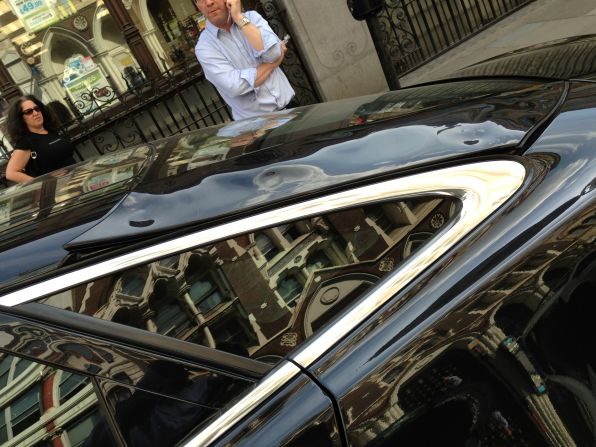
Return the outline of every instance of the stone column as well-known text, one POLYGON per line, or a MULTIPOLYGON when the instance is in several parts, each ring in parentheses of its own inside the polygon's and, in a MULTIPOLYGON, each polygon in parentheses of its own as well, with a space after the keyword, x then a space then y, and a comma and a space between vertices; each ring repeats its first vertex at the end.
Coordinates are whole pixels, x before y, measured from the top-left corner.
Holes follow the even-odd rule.
POLYGON ((347 98, 368 94, 386 92, 388 88, 384 73, 366 22, 356 21, 351 15, 345 0, 277 0, 278 9, 283 10, 287 16, 293 42, 300 48, 309 73, 325 101, 347 98))
POLYGON ((22 96, 22 93, 18 86, 15 83, 10 74, 2 62, 0 60, 0 89, 1 95, 7 102, 11 102, 15 98, 22 96))
POLYGON ((131 51, 145 74, 147 78, 153 78, 160 75, 159 69, 153 57, 143 39, 138 29, 133 23, 130 16, 124 6, 121 0, 104 0, 104 4, 120 28, 131 51))

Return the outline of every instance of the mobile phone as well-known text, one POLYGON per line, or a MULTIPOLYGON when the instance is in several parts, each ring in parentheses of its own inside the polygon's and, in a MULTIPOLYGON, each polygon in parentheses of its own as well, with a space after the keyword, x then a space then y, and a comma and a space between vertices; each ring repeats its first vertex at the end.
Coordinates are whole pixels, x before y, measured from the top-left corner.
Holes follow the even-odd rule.
POLYGON ((290 35, 288 34, 286 34, 282 40, 283 43, 286 44, 288 43, 290 39, 290 35))

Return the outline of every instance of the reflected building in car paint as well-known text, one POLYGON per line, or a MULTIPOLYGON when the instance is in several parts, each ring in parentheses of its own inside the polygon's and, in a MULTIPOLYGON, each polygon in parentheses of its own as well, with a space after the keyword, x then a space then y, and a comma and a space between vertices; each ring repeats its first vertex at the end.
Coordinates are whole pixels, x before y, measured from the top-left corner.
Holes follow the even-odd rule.
POLYGON ((103 419, 98 410, 98 402, 89 378, 87 377, 56 369, 24 359, 5 354, 0 354, 0 444, 45 446, 58 445, 81 445, 87 437, 90 430, 103 419))
POLYGON ((312 335, 318 328, 352 302, 447 224, 449 217, 457 212, 457 200, 430 197, 404 200, 342 211, 289 223, 215 243, 129 270, 117 275, 102 278, 41 300, 45 304, 86 314, 247 356, 274 362, 312 335))
POLYGON ((505 275, 495 278, 491 287, 481 291, 460 309, 452 311, 438 323, 420 334, 408 351, 394 357, 386 367, 344 398, 347 416, 346 425, 351 432, 351 445, 369 445, 382 439, 381 445, 436 445, 440 443, 455 445, 465 441, 469 445, 514 446, 541 445, 546 437, 552 445, 576 445, 575 440, 582 439, 589 445, 590 433, 582 432, 581 418, 592 418, 590 391, 583 384, 590 381, 589 375, 595 358, 583 346, 594 338, 585 331, 594 331, 589 319, 593 312, 586 307, 593 303, 596 269, 592 246, 596 236, 596 218, 592 213, 577 221, 561 236, 545 242, 536 249, 537 255, 523 259, 505 275), (577 404, 577 414, 561 413, 559 405, 570 393, 577 404), (585 316, 583 324, 564 322, 569 317, 562 307, 572 307, 585 316), (457 338, 458 328, 476 327, 477 337, 457 338), (551 327, 566 328, 566 334, 554 334, 551 327), (563 338, 574 340, 575 344, 561 344, 554 341, 563 338), (574 259, 565 259, 565 252, 574 247, 574 259), (579 275, 567 266, 584 266, 579 275))

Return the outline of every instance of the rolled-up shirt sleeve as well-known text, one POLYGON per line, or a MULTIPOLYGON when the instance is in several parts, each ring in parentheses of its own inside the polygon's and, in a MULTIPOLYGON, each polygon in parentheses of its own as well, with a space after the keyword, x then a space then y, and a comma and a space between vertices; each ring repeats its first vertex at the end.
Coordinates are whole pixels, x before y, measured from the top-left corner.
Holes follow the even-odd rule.
POLYGON ((259 51, 254 50, 254 57, 259 59, 263 62, 272 63, 276 61, 281 55, 280 39, 271 28, 268 23, 260 14, 255 11, 248 11, 245 15, 253 24, 259 28, 263 42, 263 50, 259 51))
POLYGON ((225 92, 232 97, 239 96, 248 93, 253 90, 257 74, 256 67, 250 67, 242 69, 237 69, 220 53, 214 49, 207 47, 195 49, 195 53, 201 64, 205 77, 221 91, 225 92))
POLYGON ((256 87, 257 74, 260 64, 277 61, 281 55, 280 40, 263 18, 256 11, 246 11, 245 16, 260 29, 264 46, 262 51, 256 51, 249 42, 241 28, 234 25, 228 30, 216 28, 211 22, 207 22, 206 29, 202 31, 195 49, 195 54, 202 67, 206 79, 212 83, 231 110, 235 120, 278 110, 286 106, 294 95, 294 91, 282 70, 278 67, 271 71, 262 84, 256 87))

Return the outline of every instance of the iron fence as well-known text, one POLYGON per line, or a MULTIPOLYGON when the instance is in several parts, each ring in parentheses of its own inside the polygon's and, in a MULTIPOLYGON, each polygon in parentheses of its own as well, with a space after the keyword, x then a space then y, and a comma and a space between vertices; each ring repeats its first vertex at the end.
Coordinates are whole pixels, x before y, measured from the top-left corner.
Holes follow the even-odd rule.
POLYGON ((375 42, 377 51, 385 54, 379 54, 381 61, 385 60, 392 65, 391 69, 401 76, 410 72, 437 56, 488 27, 511 13, 533 1, 534 0, 385 0, 383 8, 377 16, 367 20, 372 35, 379 41, 375 42))
POLYGON ((196 63, 184 61, 175 67, 166 71, 159 77, 147 80, 139 74, 132 76, 127 82, 129 89, 120 94, 109 86, 82 92, 75 101, 65 98, 70 108, 63 107, 60 102, 54 106, 54 112, 62 121, 62 132, 68 135, 75 145, 77 158, 82 159, 191 130, 218 124, 231 120, 231 116, 227 107, 215 88, 206 80, 196 63))
MULTIPOLYGON (((294 100, 299 105, 307 105, 321 102, 322 96, 318 91, 316 85, 305 63, 300 47, 295 44, 296 39, 291 39, 287 44, 288 49, 281 66, 284 72, 296 93, 294 100)), ((247 0, 243 2, 245 9, 255 9, 265 18, 275 33, 281 38, 287 35, 291 36, 292 32, 288 22, 288 18, 282 3, 274 0, 247 0)))

